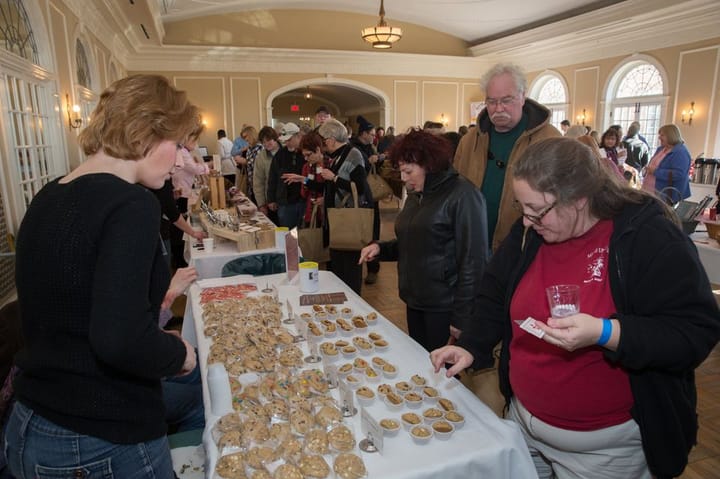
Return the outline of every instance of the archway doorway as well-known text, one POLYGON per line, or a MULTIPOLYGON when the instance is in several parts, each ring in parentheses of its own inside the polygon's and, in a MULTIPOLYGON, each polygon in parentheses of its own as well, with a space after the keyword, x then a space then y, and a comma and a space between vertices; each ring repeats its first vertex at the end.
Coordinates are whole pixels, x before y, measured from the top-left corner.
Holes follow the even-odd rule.
POLYGON ((317 108, 322 105, 327 107, 335 118, 355 128, 357 115, 361 115, 376 126, 389 127, 391 114, 389 106, 389 99, 384 92, 372 86, 350 80, 338 78, 313 78, 287 85, 269 94, 266 105, 266 115, 268 124, 284 123, 291 121, 299 125, 306 124, 314 129, 314 115, 317 108))

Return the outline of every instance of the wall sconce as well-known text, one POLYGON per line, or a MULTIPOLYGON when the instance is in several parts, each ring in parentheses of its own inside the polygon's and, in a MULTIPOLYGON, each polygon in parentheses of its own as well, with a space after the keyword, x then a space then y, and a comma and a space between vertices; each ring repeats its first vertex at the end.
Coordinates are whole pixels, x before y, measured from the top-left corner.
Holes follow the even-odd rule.
POLYGON ((586 116, 586 109, 583 109, 581 115, 579 115, 576 117, 578 122, 585 126, 586 116))
POLYGON ((82 119, 80 116, 80 107, 76 104, 70 105, 69 94, 66 94, 66 109, 68 121, 70 128, 75 129, 79 128, 82 123, 82 119))
POLYGON ((685 124, 686 114, 688 118, 688 126, 692 125, 692 120, 695 113, 694 108, 695 102, 693 101, 691 102, 690 103, 690 109, 687 111, 683 110, 681 113, 681 122, 685 124))
POLYGON ((440 121, 443 125, 443 126, 447 127, 449 123, 449 119, 444 116, 444 113, 441 113, 441 117, 440 121))

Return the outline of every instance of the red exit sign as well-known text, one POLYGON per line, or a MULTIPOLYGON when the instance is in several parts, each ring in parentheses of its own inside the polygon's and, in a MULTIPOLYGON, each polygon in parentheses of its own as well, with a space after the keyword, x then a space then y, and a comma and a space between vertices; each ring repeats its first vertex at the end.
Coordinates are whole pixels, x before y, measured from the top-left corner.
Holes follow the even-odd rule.
POLYGON ((299 105, 295 104, 292 104, 290 107, 290 111, 293 112, 299 112, 300 110, 300 109, 299 105))

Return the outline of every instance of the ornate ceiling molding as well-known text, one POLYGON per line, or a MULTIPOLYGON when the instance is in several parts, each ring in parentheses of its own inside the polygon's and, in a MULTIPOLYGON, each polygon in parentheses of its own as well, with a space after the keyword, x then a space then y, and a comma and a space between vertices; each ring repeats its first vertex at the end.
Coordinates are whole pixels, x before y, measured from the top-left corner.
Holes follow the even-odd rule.
POLYGON ((365 52, 355 51, 276 49, 261 48, 185 46, 166 45, 161 47, 143 47, 138 54, 133 56, 127 64, 128 69, 135 71, 245 72, 335 74, 357 74, 370 75, 442 77, 457 78, 477 78, 487 66, 481 58, 410 54, 365 52))
POLYGON ((609 7, 574 18, 470 48, 471 54, 488 62, 511 61, 520 64, 529 71, 553 68, 690 43, 720 37, 717 27, 720 22, 720 10, 717 0, 629 0, 621 5, 609 7))

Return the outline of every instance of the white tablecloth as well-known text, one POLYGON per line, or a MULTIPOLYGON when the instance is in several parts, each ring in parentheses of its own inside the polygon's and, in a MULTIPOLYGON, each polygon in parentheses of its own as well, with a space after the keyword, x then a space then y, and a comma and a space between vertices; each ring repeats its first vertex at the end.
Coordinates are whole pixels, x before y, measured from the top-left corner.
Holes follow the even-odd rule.
POLYGON ((709 238, 706 231, 703 231, 704 226, 700 224, 695 232, 690 236, 697 248, 699 256, 709 280, 712 284, 720 284, 720 244, 715 240, 709 238))
MULTIPOLYGON (((395 379, 383 381, 390 383, 409 379, 414 374, 422 375, 447 398, 453 401, 467 421, 447 442, 434 438, 426 445, 416 445, 405 430, 401 430, 397 436, 385 439, 383 455, 358 452, 366 463, 370 478, 393 478, 402 479, 487 477, 495 479, 508 478, 536 478, 536 473, 521 433, 514 423, 499 418, 456 379, 448 379, 442 374, 434 374, 427 352, 383 316, 368 330, 378 332, 391 344, 389 349, 377 354, 396 365, 400 372, 395 379)), ((284 306, 288 299, 294 313, 311 312, 311 306, 300 306, 297 279, 289 285, 285 273, 255 278, 235 277, 204 281, 190 289, 189 298, 190 312, 185 322, 194 325, 199 353, 207 424, 204 440, 208 461, 205 470, 213 472, 218 452, 209 432, 218 417, 213 415, 207 383, 207 356, 211 341, 202 334, 201 308, 199 300, 202 285, 220 285, 254 281, 261 290, 268 282, 278 288, 279 299, 284 306)), ((354 314, 365 315, 374 310, 343 283, 332 272, 320 271, 320 293, 344 292, 349 300, 343 305, 353 309, 354 314)), ((387 417, 399 419, 401 414, 410 410, 392 411, 377 398, 367 410, 377 420, 387 417)), ((360 413, 347 420, 354 429, 357 441, 361 439, 360 413)), ((301 342, 301 347, 307 354, 307 342, 301 342)), ((346 362, 341 358, 336 364, 346 362)), ((288 325, 293 332, 294 325, 288 325)), ((206 471, 206 478, 212 475, 206 471)))
POLYGON ((197 270, 199 279, 214 278, 220 277, 223 266, 228 262, 238 257, 252 255, 267 253, 284 253, 284 251, 278 248, 273 248, 254 250, 250 250, 242 252, 238 251, 236 243, 216 236, 215 241, 215 246, 212 252, 207 252, 196 247, 199 242, 191 238, 186 240, 185 246, 186 252, 185 256, 187 261, 190 266, 194 266, 197 270))

